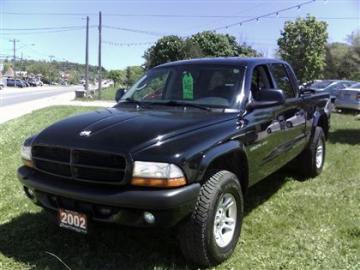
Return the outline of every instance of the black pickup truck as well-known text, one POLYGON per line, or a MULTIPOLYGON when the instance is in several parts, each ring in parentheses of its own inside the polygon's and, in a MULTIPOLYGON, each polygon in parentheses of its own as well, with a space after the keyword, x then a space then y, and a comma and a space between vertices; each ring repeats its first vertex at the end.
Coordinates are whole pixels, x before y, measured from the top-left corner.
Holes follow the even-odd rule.
POLYGON ((86 233, 89 225, 98 222, 108 222, 132 226, 155 227, 175 227, 178 232, 180 246, 186 259, 200 266, 216 265, 230 256, 238 241, 242 223, 244 204, 244 195, 249 187, 292 161, 298 171, 308 177, 315 177, 322 171, 325 155, 325 143, 329 128, 329 94, 315 94, 305 90, 299 90, 297 81, 292 69, 285 61, 260 58, 208 58, 174 62, 161 65, 149 71, 128 91, 119 90, 116 95, 117 104, 112 108, 77 115, 56 123, 26 140, 22 148, 23 166, 18 169, 18 177, 24 187, 26 195, 35 203, 57 216, 59 226, 86 233))

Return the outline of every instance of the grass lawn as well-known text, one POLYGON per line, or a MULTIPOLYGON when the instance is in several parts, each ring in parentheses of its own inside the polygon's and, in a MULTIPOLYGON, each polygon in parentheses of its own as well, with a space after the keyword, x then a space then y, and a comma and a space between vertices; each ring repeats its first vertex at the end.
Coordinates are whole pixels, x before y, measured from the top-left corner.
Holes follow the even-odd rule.
POLYGON ((120 88, 120 86, 110 86, 110 87, 102 89, 101 94, 101 99, 99 100, 109 100, 114 101, 116 92, 116 90, 120 88))
POLYGON ((101 94, 101 98, 98 97, 98 92, 97 90, 94 98, 91 98, 83 97, 81 98, 76 98, 76 100, 84 101, 88 101, 101 100, 114 101, 115 99, 115 95, 118 88, 119 90, 120 86, 109 86, 111 87, 104 88, 102 89, 101 94))
MULTIPOLYGON (((325 167, 321 176, 309 181, 301 182, 290 172, 282 171, 271 176, 250 189, 246 199, 246 212, 240 241, 232 257, 215 269, 360 269, 360 121, 351 115, 333 114, 325 167)), ((72 269, 191 269, 184 261, 172 231, 147 230, 118 227, 99 227, 91 234, 85 236, 58 228, 48 220, 46 215, 26 198, 16 177, 16 169, 21 164, 19 149, 25 138, 37 132, 55 121, 75 113, 92 110, 94 108, 60 107, 43 109, 0 125, 0 149, 1 159, 0 182, 0 269, 68 269, 51 254, 59 257, 72 269)))

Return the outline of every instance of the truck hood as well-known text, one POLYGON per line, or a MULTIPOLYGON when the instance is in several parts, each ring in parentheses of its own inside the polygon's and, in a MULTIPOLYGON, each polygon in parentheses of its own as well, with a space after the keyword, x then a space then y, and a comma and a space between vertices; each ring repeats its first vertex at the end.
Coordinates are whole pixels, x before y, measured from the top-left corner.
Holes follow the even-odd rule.
POLYGON ((236 117, 236 113, 224 113, 208 112, 195 110, 185 111, 179 108, 164 111, 154 110, 137 110, 133 108, 111 108, 82 114, 71 117, 58 122, 50 126, 37 135, 32 142, 33 145, 38 144, 75 148, 89 149, 122 153, 129 153, 138 151, 148 146, 188 132, 203 128, 207 126, 232 119, 236 117))

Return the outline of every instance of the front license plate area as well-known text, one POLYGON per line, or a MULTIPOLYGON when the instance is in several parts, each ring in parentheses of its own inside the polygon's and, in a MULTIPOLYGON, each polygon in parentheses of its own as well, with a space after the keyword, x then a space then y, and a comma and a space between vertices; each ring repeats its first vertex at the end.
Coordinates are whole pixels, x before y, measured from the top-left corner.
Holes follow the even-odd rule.
POLYGON ((88 225, 87 218, 86 214, 81 213, 74 211, 63 209, 59 209, 58 216, 59 222, 59 226, 63 228, 69 229, 80 233, 87 233, 87 229, 88 225))

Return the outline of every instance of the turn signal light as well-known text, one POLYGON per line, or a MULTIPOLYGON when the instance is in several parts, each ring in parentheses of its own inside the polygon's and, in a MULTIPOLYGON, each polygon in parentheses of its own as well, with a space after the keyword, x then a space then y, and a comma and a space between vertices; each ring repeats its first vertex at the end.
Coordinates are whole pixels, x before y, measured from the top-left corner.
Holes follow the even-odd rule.
POLYGON ((33 163, 32 160, 30 160, 22 159, 24 165, 28 167, 33 167, 33 163))
POLYGON ((155 178, 145 178, 133 177, 131 181, 131 184, 135 186, 153 187, 162 188, 172 188, 186 185, 186 181, 184 177, 167 179, 155 178))

